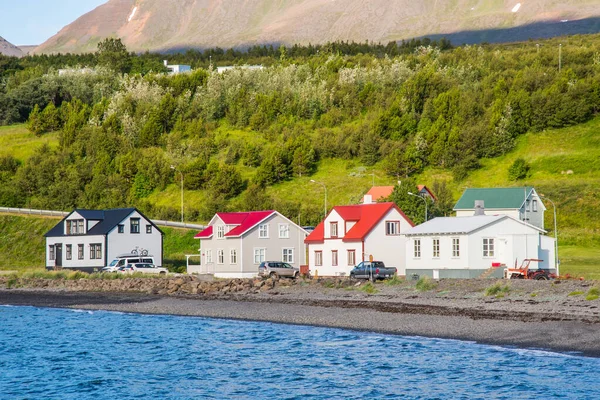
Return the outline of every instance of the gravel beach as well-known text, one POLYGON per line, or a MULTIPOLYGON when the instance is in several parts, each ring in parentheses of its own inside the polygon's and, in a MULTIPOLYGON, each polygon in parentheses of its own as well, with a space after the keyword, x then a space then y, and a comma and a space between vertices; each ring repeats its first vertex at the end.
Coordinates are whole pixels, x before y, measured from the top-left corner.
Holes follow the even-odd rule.
MULTIPOLYGON (((594 282, 565 281, 561 282, 511 281, 506 292, 496 297, 484 294, 494 280, 442 280, 431 290, 418 292, 410 282, 394 286, 378 283, 374 293, 364 293, 364 283, 341 281, 274 286, 271 290, 258 293, 165 296, 153 294, 129 292, 95 292, 66 289, 0 289, 0 304, 103 310, 152 314, 162 314, 265 321, 280 323, 333 327, 405 335, 467 340, 481 343, 579 353, 600 358, 600 300, 586 300, 585 292, 594 287, 594 282)), ((497 284, 506 285, 502 280, 497 284)))

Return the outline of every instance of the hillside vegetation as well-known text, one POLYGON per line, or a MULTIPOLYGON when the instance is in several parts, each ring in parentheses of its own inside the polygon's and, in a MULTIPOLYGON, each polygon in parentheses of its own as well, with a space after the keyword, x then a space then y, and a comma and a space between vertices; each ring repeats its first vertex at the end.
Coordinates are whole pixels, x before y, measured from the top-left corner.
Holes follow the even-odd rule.
MULTIPOLYGON (((12 124, 0 130, 0 205, 63 210, 136 206, 152 218, 179 219, 180 180, 183 175, 186 221, 206 222, 218 211, 276 209, 302 225, 314 225, 323 217, 326 186, 328 207, 356 202, 371 185, 403 183, 397 194, 405 193, 419 183, 431 186, 442 200, 431 206, 430 215, 448 214, 464 187, 533 185, 557 204, 560 243, 576 248, 597 245, 600 207, 597 197, 600 112, 600 35, 504 45, 468 46, 450 49, 443 45, 394 45, 395 56, 380 46, 365 46, 372 54, 347 55, 297 46, 292 57, 283 47, 276 56, 267 55, 272 67, 252 70, 240 68, 222 73, 203 68, 186 75, 167 76, 154 73, 129 73, 153 58, 131 55, 117 39, 104 42, 96 54, 81 56, 81 60, 95 59, 96 68, 59 75, 53 70, 63 62, 73 63, 77 56, 33 57, 1 63, 0 120, 12 124), (558 61, 558 42, 562 43, 561 70, 558 61)), ((424 221, 422 201, 404 198, 401 206, 416 223, 424 221)), ((552 208, 549 204, 545 226, 552 228, 552 208)))

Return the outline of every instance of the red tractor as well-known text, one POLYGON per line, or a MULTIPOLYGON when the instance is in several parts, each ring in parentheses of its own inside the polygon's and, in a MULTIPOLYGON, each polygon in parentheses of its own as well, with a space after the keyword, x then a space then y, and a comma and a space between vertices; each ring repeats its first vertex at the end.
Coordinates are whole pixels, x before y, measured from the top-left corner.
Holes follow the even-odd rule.
POLYGON ((541 269, 530 269, 531 262, 540 262, 544 260, 538 259, 524 259, 520 267, 517 266, 517 261, 515 260, 515 268, 507 268, 505 271, 505 279, 524 279, 543 280, 547 280, 556 278, 556 275, 551 273, 547 270, 541 269))

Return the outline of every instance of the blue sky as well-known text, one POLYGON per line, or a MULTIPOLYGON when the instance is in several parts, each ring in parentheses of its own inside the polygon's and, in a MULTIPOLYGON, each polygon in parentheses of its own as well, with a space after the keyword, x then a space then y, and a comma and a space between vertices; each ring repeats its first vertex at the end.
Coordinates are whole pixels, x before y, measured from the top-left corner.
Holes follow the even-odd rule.
POLYGON ((15 45, 39 45, 55 34, 66 25, 100 5, 107 2, 107 0, 0 0, 0 36, 15 45))

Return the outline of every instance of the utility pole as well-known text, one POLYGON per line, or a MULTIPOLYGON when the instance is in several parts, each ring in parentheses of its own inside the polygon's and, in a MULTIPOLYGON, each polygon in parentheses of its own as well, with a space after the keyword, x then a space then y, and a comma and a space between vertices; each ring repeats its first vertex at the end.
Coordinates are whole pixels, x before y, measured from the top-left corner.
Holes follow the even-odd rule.
POLYGON ((559 44, 559 72, 561 72, 562 64, 562 44, 559 44))

